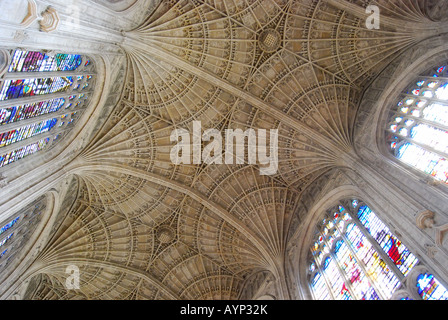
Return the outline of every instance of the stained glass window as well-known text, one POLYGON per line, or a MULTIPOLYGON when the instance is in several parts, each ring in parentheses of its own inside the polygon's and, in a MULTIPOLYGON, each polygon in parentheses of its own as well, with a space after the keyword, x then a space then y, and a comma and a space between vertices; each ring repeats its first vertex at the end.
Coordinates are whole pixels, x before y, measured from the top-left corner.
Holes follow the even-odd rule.
POLYGON ((22 120, 28 119, 39 116, 59 111, 65 102, 65 98, 58 98, 45 101, 18 106, 0 109, 0 125, 12 123, 22 120))
POLYGON ((64 54, 58 53, 53 56, 51 56, 45 53, 32 51, 15 50, 15 51, 12 57, 12 62, 9 68, 8 72, 44 72, 67 71, 72 71, 78 68, 82 62, 82 56, 75 54, 64 54))
POLYGON ((358 218, 364 226, 377 242, 388 256, 406 277, 409 272, 418 262, 418 260, 397 237, 394 236, 389 229, 375 214, 368 206, 364 205, 358 209, 358 218))
POLYGON ((448 165, 447 161, 448 155, 448 69, 443 64, 421 76, 404 91, 397 105, 393 110, 390 122, 387 127, 387 143, 395 156, 403 162, 433 177, 437 180, 448 183, 448 165))
MULTIPOLYGON (((379 218, 370 207, 358 199, 343 200, 336 206, 327 211, 326 217, 318 224, 315 234, 315 240, 311 246, 310 273, 310 285, 315 298, 319 300, 326 299, 347 300, 351 299, 362 300, 378 300, 391 299, 395 293, 401 288, 403 283, 419 263, 418 259, 386 225, 379 218)), ((418 277, 416 289, 422 298, 426 300, 448 299, 448 291, 430 274, 422 274, 418 277)), ((420 269, 416 268, 414 273, 418 273, 420 269)), ((397 295, 403 298, 403 293, 397 295)))
POLYGON ((10 52, 11 58, 9 68, 0 83, 0 168, 36 153, 63 139, 68 131, 84 111, 87 106, 95 76, 92 60, 78 54, 54 53, 35 51, 15 50, 10 52))
POLYGON ((0 133, 0 147, 7 146, 13 143, 18 142, 36 135, 50 131, 57 123, 57 118, 52 119, 33 124, 3 133, 0 133))
POLYGON ((21 148, 15 150, 2 155, 0 155, 0 167, 2 167, 6 165, 21 159, 25 157, 35 153, 43 149, 49 144, 50 140, 50 138, 46 138, 41 140, 37 142, 21 148))
POLYGON ((0 234, 4 233, 6 231, 14 226, 14 224, 16 224, 20 218, 21 217, 18 217, 16 218, 7 224, 3 226, 0 230, 0 234))
POLYGON ((425 300, 448 300, 448 292, 439 282, 432 274, 425 273, 420 275, 417 279, 417 286, 419 295, 425 300))
POLYGON ((74 84, 74 79, 70 76, 65 77, 37 78, 32 79, 28 79, 6 80, 0 93, 0 100, 7 100, 48 94, 66 91, 74 84))

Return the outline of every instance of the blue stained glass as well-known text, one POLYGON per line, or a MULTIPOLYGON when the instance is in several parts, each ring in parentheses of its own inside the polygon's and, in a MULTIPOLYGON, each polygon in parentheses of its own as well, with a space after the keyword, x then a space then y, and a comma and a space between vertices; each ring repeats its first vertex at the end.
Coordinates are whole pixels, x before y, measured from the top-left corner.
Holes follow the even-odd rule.
POLYGON ((327 287, 323 278, 321 274, 317 273, 313 278, 311 282, 311 285, 315 293, 317 299, 320 300, 324 300, 329 299, 329 293, 327 287))
POLYGON ((9 239, 11 239, 14 234, 13 232, 12 234, 11 234, 7 237, 1 241, 0 242, 0 247, 1 247, 7 243, 9 239))
POLYGON ((368 206, 362 206, 358 212, 358 218, 367 230, 380 245, 384 251, 405 276, 408 274, 418 262, 418 259, 410 252, 406 246, 401 243, 401 241, 392 234, 389 229, 374 213, 368 206))
POLYGON ((16 50, 13 55, 12 60, 8 72, 45 72, 68 71, 74 71, 81 65, 82 61, 81 55, 71 54, 64 54, 58 53, 52 57, 40 52, 16 50))
POLYGON ((38 142, 29 145, 0 156, 0 167, 10 164, 19 160, 27 156, 35 153, 43 149, 49 144, 50 140, 50 138, 45 138, 47 139, 43 139, 38 142))
POLYGON ((22 127, 18 129, 3 133, 0 133, 0 148, 26 139, 49 131, 56 125, 58 119, 54 118, 38 123, 36 123, 22 127))
POLYGON ((328 267, 331 260, 331 258, 327 257, 324 262, 323 269, 324 270, 326 270, 328 267))
POLYGON ((448 300, 448 292, 432 274, 425 273, 420 275, 417 279, 417 286, 419 295, 425 300, 448 300))
POLYGON ((337 266, 334 260, 330 257, 325 260, 325 273, 330 283, 333 294, 336 299, 345 300, 351 300, 352 297, 339 273, 337 266))
POLYGON ((29 97, 37 95, 42 95, 65 91, 72 86, 73 82, 74 82, 73 77, 69 76, 70 77, 58 77, 48 78, 30 79, 8 80, 5 81, 2 91, 0 93, 0 101, 25 97, 29 97))
POLYGON ((11 228, 20 218, 21 217, 18 217, 16 218, 9 223, 4 226, 0 229, 0 234, 1 234, 11 228))
POLYGON ((58 111, 62 106, 65 102, 65 99, 61 98, 60 99, 56 99, 18 106, 2 109, 0 109, 0 125, 4 124, 13 123, 18 121, 23 120, 58 111))

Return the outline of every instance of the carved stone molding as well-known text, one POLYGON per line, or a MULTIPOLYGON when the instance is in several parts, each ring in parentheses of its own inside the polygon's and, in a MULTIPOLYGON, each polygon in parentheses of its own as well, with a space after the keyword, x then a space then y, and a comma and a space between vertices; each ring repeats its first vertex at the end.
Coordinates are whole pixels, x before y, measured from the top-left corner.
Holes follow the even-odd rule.
POLYGON ((58 27, 60 22, 60 20, 59 16, 57 12, 53 7, 49 6, 41 15, 42 15, 42 20, 39 21, 40 25, 40 30, 47 33, 55 31, 58 27))
POLYGON ((282 39, 280 34, 277 30, 273 29, 267 29, 261 33, 259 37, 259 45, 262 50, 268 53, 274 52, 275 51, 280 47, 281 41, 282 39))
POLYGON ((436 246, 429 244, 425 244, 424 246, 426 250, 426 254, 432 259, 436 258, 435 257, 435 253, 436 254, 438 250, 437 250, 436 246))
POLYGON ((8 51, 2 49, 1 51, 0 49, 0 76, 2 76, 8 69, 8 67, 10 63, 10 55, 8 51))
POLYGON ((428 228, 432 228, 434 225, 434 212, 427 210, 425 210, 417 215, 416 222, 417 227, 423 230, 428 228))
POLYGON ((28 27, 34 22, 38 19, 37 8, 37 6, 34 0, 28 0, 28 10, 27 14, 20 24, 21 26, 26 28, 28 27))
POLYGON ((434 229, 436 229, 435 234, 435 241, 438 246, 443 246, 443 244, 444 238, 446 233, 448 233, 448 224, 444 224, 446 225, 439 226, 434 229))
POLYGON ((30 38, 29 37, 28 33, 23 30, 17 30, 14 35, 13 38, 17 43, 23 43, 26 39, 30 38))

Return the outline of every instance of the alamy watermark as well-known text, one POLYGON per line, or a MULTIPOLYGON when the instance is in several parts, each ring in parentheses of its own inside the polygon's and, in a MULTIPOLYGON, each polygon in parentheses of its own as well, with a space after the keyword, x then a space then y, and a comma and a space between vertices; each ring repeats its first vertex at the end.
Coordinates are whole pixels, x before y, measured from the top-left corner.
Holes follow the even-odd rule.
POLYGON ((170 142, 178 142, 172 148, 170 154, 170 158, 173 164, 177 165, 182 164, 200 164, 204 163, 209 165, 214 164, 218 165, 225 164, 229 165, 246 163, 246 153, 247 155, 247 163, 253 165, 260 165, 260 175, 273 175, 277 173, 278 167, 278 129, 273 129, 269 130, 269 137, 266 129, 248 129, 244 132, 240 129, 226 129, 223 137, 221 132, 216 129, 208 129, 202 132, 202 125, 200 121, 194 121, 192 135, 187 129, 176 129, 172 131, 170 138, 170 142), (246 151, 246 140, 247 142, 247 154, 246 151), (269 151, 268 148, 268 139, 269 141, 269 151))
POLYGON ((80 272, 79 268, 75 265, 70 265, 66 268, 65 272, 67 275, 66 281, 65 282, 65 286, 67 290, 79 290, 80 288, 80 272))
POLYGON ((376 29, 376 30, 380 29, 380 9, 378 6, 374 5, 370 5, 366 7, 366 14, 370 14, 369 15, 366 20, 366 25, 367 29, 371 30, 376 29))

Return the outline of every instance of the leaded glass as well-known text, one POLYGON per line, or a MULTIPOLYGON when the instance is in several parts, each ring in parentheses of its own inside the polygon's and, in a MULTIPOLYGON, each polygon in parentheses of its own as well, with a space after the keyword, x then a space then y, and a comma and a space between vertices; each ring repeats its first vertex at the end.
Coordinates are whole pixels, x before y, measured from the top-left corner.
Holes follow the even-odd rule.
POLYGON ((448 155, 448 71, 445 65, 437 68, 420 77, 404 92, 392 114, 391 119, 387 126, 388 135, 387 142, 391 150, 398 159, 407 164, 434 177, 435 179, 448 183, 448 165, 446 160, 448 155))
POLYGON ((445 287, 443 287, 435 277, 431 274, 426 273, 420 275, 417 279, 417 284, 418 292, 422 298, 422 299, 427 300, 448 300, 448 292, 445 287))
POLYGON ((57 123, 57 119, 53 118, 42 122, 36 123, 3 133, 0 133, 0 147, 8 146, 9 145, 23 140, 34 136, 40 134, 50 131, 57 123))
POLYGON ((389 229, 375 214, 368 206, 364 205, 358 210, 358 218, 375 240, 379 243, 381 247, 388 256, 400 270, 406 276, 412 268, 418 263, 418 259, 412 254, 402 242, 391 233, 389 229))
POLYGON ((12 61, 8 72, 44 72, 67 71, 72 71, 76 69, 81 65, 82 61, 81 55, 73 54, 66 54, 58 53, 53 56, 40 52, 17 50, 16 49, 12 57, 12 61))
POLYGON ((325 284, 325 280, 324 279, 320 273, 316 273, 313 278, 311 282, 312 287, 313 285, 315 295, 317 300, 325 300, 330 299, 330 295, 327 288, 325 284))
POLYGON ((66 77, 57 77, 43 78, 10 80, 6 80, 0 93, 0 101, 34 96, 38 95, 42 95, 66 91, 74 84, 74 79, 71 75, 66 77))
POLYGON ((16 218, 4 226, 0 229, 0 234, 4 233, 4 232, 13 227, 15 223, 16 224, 20 218, 21 217, 18 217, 16 218))
POLYGON ((22 120, 28 119, 39 116, 59 111, 65 102, 65 98, 54 99, 28 104, 8 108, 0 109, 0 125, 12 123, 22 120))
POLYGON ((2 153, 0 149, 0 168, 39 151, 68 135, 60 133, 68 130, 80 116, 76 113, 83 113, 89 96, 89 91, 94 81, 94 69, 91 60, 78 54, 73 54, 42 52, 17 49, 12 53, 8 71, 2 78, 0 92, 0 130, 4 125, 4 129, 0 131, 0 148, 2 148, 52 130, 52 138, 47 134, 37 143, 35 139, 26 146, 22 144, 12 151, 9 147, 2 153), (15 123, 36 118, 35 122, 27 121, 22 125, 14 125, 15 123), (56 113, 52 116, 44 116, 52 113, 56 113))
POLYGON ((46 138, 34 143, 29 145, 7 153, 0 156, 0 167, 2 167, 6 165, 21 159, 25 157, 35 153, 43 149, 47 146, 50 141, 50 138, 46 138))
POLYGON ((403 281, 414 269, 419 261, 402 242, 390 230, 366 204, 357 199, 344 200, 338 205, 327 211, 327 216, 319 222, 315 236, 315 240, 310 250, 312 259, 310 263, 309 271, 312 275, 310 285, 316 297, 320 297, 326 288, 331 294, 331 298, 340 300, 345 299, 371 300, 390 299, 401 286, 403 281))

